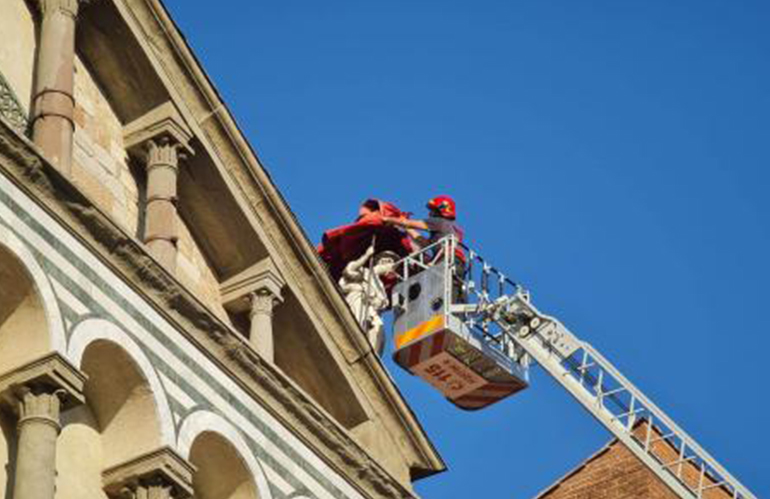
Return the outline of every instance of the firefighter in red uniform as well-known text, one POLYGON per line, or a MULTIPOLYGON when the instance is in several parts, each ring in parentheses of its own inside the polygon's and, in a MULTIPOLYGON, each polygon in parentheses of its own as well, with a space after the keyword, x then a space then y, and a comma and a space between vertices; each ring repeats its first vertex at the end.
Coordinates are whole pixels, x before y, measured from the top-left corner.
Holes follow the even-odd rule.
MULTIPOLYGON (((384 217, 383 221, 388 224, 399 226, 404 228, 418 247, 424 248, 449 235, 454 235, 458 242, 462 242, 463 236, 463 231, 456 222, 456 203, 451 197, 442 195, 430 199, 426 206, 429 211, 429 216, 423 220, 403 218, 384 217), (423 236, 419 231, 428 231, 428 237, 423 236)), ((458 247, 455 253, 455 278, 461 281, 465 278, 466 258, 462 248, 458 247)), ((464 301, 458 287, 456 285, 455 301, 464 301)))

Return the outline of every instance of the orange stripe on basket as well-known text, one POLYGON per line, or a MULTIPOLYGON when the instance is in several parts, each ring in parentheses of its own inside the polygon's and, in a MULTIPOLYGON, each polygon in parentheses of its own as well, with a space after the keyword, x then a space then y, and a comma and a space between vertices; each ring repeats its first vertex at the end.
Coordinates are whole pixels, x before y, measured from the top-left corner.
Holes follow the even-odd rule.
POLYGON ((430 319, 396 337, 395 342, 396 349, 400 348, 404 345, 421 337, 443 326, 443 316, 437 315, 430 319))

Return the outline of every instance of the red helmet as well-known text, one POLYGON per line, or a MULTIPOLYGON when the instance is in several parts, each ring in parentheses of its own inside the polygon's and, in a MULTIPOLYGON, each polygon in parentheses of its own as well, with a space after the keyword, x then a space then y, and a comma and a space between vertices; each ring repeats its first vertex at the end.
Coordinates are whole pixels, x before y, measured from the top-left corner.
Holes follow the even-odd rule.
POLYGON ((450 196, 437 196, 429 200, 427 204, 428 209, 438 212, 441 217, 453 220, 456 218, 456 206, 455 202, 450 196))

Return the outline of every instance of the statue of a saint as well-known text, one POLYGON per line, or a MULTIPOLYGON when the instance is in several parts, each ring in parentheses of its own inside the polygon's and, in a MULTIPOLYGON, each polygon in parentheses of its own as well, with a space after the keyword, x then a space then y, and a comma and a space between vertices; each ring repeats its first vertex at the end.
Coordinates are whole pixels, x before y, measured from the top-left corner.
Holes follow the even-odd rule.
POLYGON ((374 255, 374 248, 372 244, 361 257, 348 263, 345 268, 339 282, 347 302, 355 317, 362 326, 373 349, 381 356, 384 349, 384 325, 380 313, 388 307, 389 301, 385 287, 382 280, 383 276, 393 272, 399 257, 395 252, 385 251, 374 255), (373 255, 374 259, 370 268, 368 264, 373 255))

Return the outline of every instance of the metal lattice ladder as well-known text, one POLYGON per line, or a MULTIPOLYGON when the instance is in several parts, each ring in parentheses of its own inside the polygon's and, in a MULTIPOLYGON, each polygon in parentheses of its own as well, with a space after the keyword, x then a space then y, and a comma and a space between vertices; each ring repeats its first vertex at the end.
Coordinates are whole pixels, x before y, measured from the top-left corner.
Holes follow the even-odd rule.
POLYGON ((708 490, 720 487, 732 497, 746 499, 755 497, 693 439, 618 371, 612 364, 590 345, 577 339, 559 322, 553 319, 546 319, 543 324, 525 337, 515 339, 525 352, 555 379, 649 468, 655 472, 666 484, 683 498, 705 498, 708 490), (555 348, 554 341, 563 345, 555 348), (563 355, 573 349, 569 356, 563 355))
MULTIPOLYGON (((449 237, 422 251, 427 256, 439 254, 451 256, 442 263, 448 274, 446 282, 462 283, 463 303, 452 304, 448 310, 506 355, 525 366, 538 364, 558 382, 622 443, 681 498, 732 497, 738 499, 757 499, 754 495, 725 469, 692 438, 626 378, 592 346, 576 337, 559 320, 541 313, 531 302, 529 293, 489 264, 477 254, 449 237), (454 265, 458 248, 465 253, 465 266, 454 265)), ((410 254, 413 263, 426 258, 410 254)))

